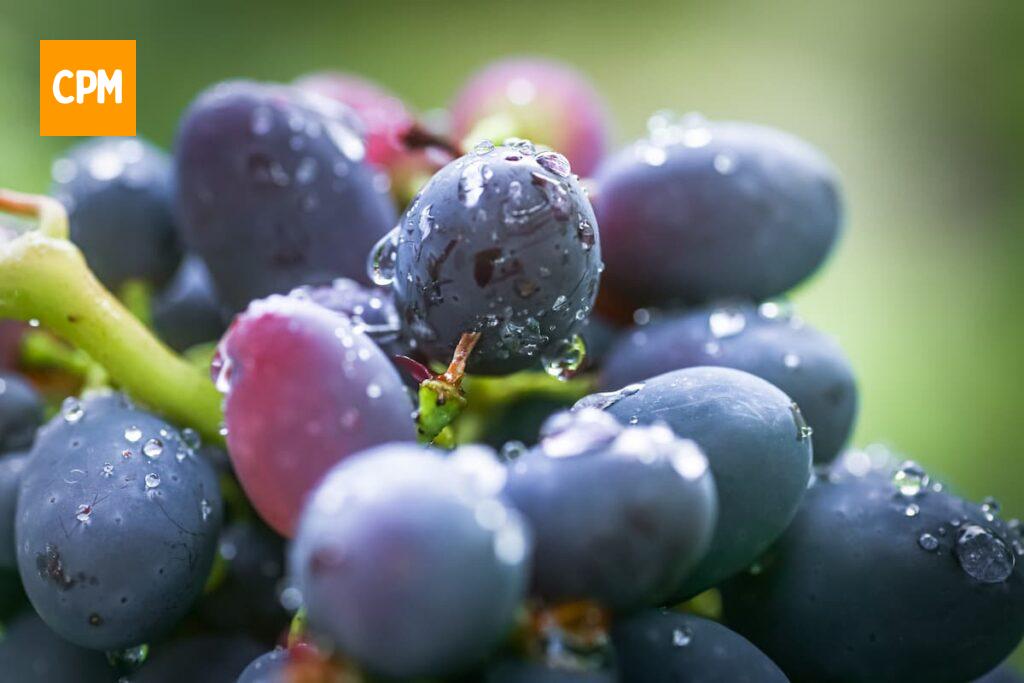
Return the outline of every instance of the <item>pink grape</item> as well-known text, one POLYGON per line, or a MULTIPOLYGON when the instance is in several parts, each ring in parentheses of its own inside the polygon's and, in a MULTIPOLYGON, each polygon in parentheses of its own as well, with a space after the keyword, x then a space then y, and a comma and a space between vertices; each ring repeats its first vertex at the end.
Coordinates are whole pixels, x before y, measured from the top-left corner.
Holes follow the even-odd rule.
POLYGON ((238 316, 221 342, 212 367, 217 386, 226 393, 225 410, 228 449, 236 473, 252 505, 269 526, 290 537, 306 497, 327 470, 352 453, 389 441, 412 441, 416 439, 411 402, 398 374, 382 351, 344 317, 307 300, 277 295, 251 303, 247 310, 238 316))
POLYGON ((555 61, 533 58, 514 58, 494 62, 473 75, 456 97, 451 108, 453 134, 470 145, 480 141, 472 139, 475 130, 488 135, 491 126, 481 125, 485 120, 494 118, 494 125, 504 134, 526 138, 557 150, 568 158, 575 173, 584 177, 592 173, 604 156, 608 143, 608 120, 604 101, 585 76, 571 66, 555 61))

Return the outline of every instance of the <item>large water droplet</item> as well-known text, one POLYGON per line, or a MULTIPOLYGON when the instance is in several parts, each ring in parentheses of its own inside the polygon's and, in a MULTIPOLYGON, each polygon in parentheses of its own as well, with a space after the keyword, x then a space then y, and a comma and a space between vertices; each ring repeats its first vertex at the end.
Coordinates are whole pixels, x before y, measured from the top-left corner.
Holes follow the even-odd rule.
POLYGON ((635 383, 626 386, 619 390, 608 392, 600 392, 588 395, 580 399, 573 405, 572 410, 577 411, 587 408, 594 408, 604 410, 610 407, 625 397, 631 396, 639 392, 644 387, 644 383, 635 383))
POLYGON ((792 416, 797 430, 797 441, 803 441, 811 437, 813 433, 813 429, 808 425, 797 403, 792 402, 790 407, 792 416))
POLYGON ((468 208, 476 206, 486 187, 487 182, 493 175, 493 171, 487 165, 480 161, 474 161, 466 166, 463 170, 458 183, 458 199, 468 208))
POLYGON ((386 286, 392 284, 394 280, 397 263, 398 246, 400 233, 400 228, 396 227, 380 239, 374 246, 369 255, 367 266, 367 272, 372 281, 379 286, 386 286))
POLYGON ((713 336, 720 339, 734 336, 743 331, 746 325, 746 319, 744 313, 740 310, 736 308, 718 308, 709 315, 708 322, 708 326, 713 336))
POLYGON ((913 497, 918 495, 929 486, 930 480, 926 472, 916 463, 912 461, 906 461, 894 472, 892 480, 902 496, 913 497))
POLYGON ((542 360, 545 371, 551 376, 564 381, 572 377, 581 367, 586 357, 586 346, 582 336, 577 334, 568 340, 564 340, 556 344, 550 355, 543 356, 542 360))
POLYGON ((567 158, 557 152, 547 151, 536 156, 537 163, 547 170, 560 177, 565 178, 571 176, 571 167, 567 158))
POLYGON ((1014 555, 1001 539, 988 530, 978 525, 968 524, 959 531, 955 549, 957 558, 963 570, 974 579, 984 583, 1001 583, 1009 578, 1015 566, 1014 555))
POLYGON ((684 627, 673 629, 672 636, 672 644, 677 647, 687 647, 692 641, 692 630, 688 627, 684 626, 684 627))
POLYGON ((163 444, 159 439, 151 438, 144 445, 142 449, 143 454, 152 459, 159 457, 163 451, 163 444))
POLYGON ((142 437, 142 431, 138 427, 133 425, 126 428, 124 432, 124 437, 127 441, 131 443, 135 443, 139 441, 142 437))
POLYGON ((69 424, 74 424, 80 421, 84 415, 84 409, 76 397, 68 397, 63 401, 61 409, 61 414, 65 422, 69 424))

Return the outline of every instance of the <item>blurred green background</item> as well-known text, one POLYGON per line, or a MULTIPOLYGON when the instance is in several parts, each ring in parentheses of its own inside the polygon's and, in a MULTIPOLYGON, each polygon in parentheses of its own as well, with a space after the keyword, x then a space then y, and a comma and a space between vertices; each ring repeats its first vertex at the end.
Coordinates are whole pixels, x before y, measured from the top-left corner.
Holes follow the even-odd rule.
POLYGON ((831 157, 844 175, 849 216, 846 234, 828 266, 795 296, 806 319, 836 335, 852 357, 861 381, 862 407, 856 442, 890 442, 972 497, 996 495, 1009 515, 1024 515, 1021 396, 1024 379, 1024 230, 1024 86, 1024 3, 967 1, 753 2, 748 1, 615 3, 589 2, 272 2, 253 0, 196 4, 154 1, 33 3, 0 1, 0 185, 44 191, 51 158, 74 140, 38 137, 38 39, 42 38, 134 38, 138 40, 138 131, 163 145, 171 144, 179 114, 196 92, 213 81, 236 76, 286 80, 313 69, 340 68, 378 79, 424 110, 445 105, 467 74, 493 58, 528 52, 560 58, 585 69, 610 102, 621 144, 642 133, 647 115, 658 108, 701 111, 709 117, 746 119, 782 127, 814 142, 831 157))

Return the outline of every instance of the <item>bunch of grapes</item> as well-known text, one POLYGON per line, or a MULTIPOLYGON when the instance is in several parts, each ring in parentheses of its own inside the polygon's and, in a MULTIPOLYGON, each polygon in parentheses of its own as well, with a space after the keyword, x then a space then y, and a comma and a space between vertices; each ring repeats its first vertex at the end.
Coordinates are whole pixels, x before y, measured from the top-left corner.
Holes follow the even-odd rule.
POLYGON ((54 162, 51 197, 0 191, 0 209, 30 219, 5 222, 0 247, 0 312, 4 350, 0 386, 0 678, 11 681, 277 683, 408 681, 511 683, 953 683, 1019 681, 1002 663, 1024 637, 1024 543, 1017 520, 1002 520, 997 502, 970 503, 914 463, 882 447, 848 448, 859 404, 854 372, 839 344, 801 319, 784 295, 822 266, 841 234, 844 212, 837 174, 823 153, 792 135, 763 126, 657 112, 645 137, 611 154, 608 116, 601 95, 572 67, 539 59, 510 59, 474 74, 444 115, 421 116, 384 87, 353 75, 321 71, 287 84, 226 80, 199 94, 182 115, 172 155, 136 138, 91 139, 54 162))

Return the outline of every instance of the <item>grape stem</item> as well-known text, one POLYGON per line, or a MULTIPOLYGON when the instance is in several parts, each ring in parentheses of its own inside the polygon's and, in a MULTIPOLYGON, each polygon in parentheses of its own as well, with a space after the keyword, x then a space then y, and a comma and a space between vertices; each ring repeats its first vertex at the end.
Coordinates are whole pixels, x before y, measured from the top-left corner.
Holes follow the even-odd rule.
POLYGON ((419 400, 418 429, 420 442, 448 447, 452 446, 451 431, 446 429, 461 413, 467 404, 461 387, 468 359, 480 338, 480 333, 476 332, 463 333, 453 355, 452 361, 445 372, 437 376, 426 379, 420 384, 418 395, 419 400))
POLYGON ((68 239, 68 220, 64 208, 52 198, 0 189, 0 210, 37 218, 40 226, 0 245, 0 317, 37 321, 48 330, 84 351, 107 371, 111 379, 136 399, 181 425, 195 428, 208 439, 220 443, 219 426, 222 420, 221 398, 210 379, 167 348, 100 283, 89 269, 81 252, 68 239))
POLYGON ((408 150, 419 150, 429 148, 437 148, 449 154, 453 159, 462 156, 464 152, 460 145, 454 141, 431 131, 416 121, 401 135, 401 141, 408 150))

